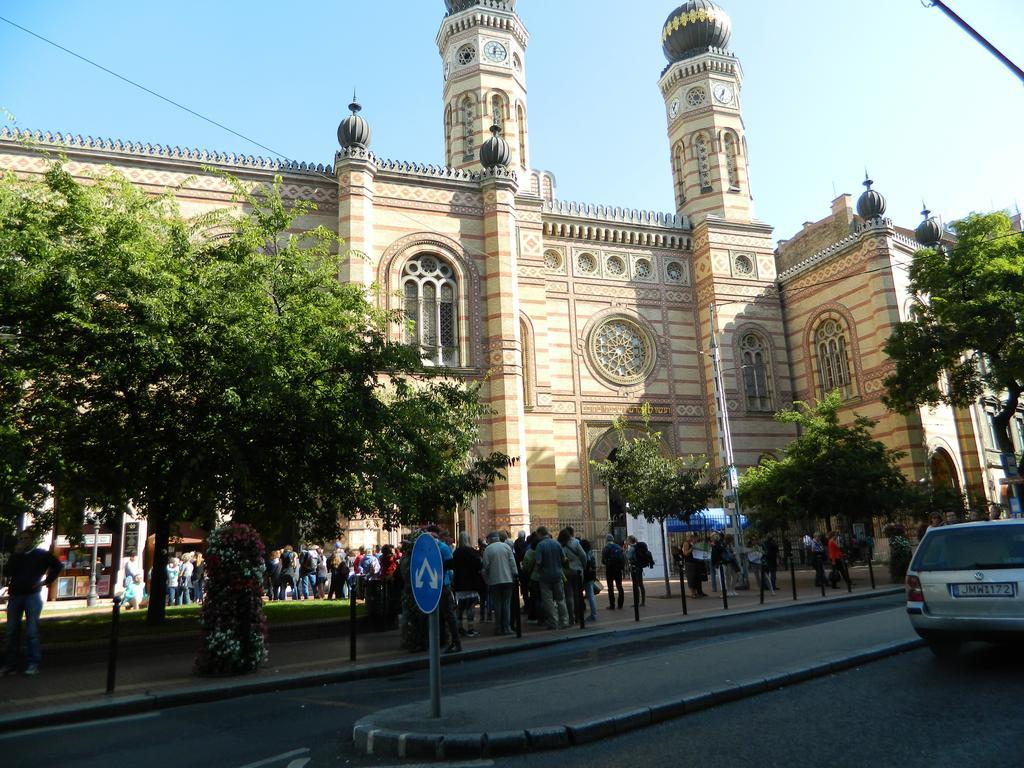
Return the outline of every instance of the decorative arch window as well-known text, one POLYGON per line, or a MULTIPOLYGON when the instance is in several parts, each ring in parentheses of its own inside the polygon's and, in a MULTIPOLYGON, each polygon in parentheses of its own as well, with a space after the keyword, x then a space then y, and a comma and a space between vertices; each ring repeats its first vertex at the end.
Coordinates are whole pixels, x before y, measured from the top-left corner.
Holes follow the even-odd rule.
POLYGON ((678 196, 680 205, 686 202, 685 190, 684 167, 684 161, 682 144, 678 143, 675 148, 673 161, 674 163, 675 175, 678 191, 678 196))
POLYGON ((525 169, 527 167, 526 146, 526 131, 525 112, 522 105, 518 104, 516 109, 517 115, 519 154, 520 166, 525 169))
POLYGON ((474 107, 471 99, 467 97, 463 100, 461 109, 462 113, 463 131, 463 150, 464 160, 472 159, 474 152, 474 107))
POLYGON ((491 113, 492 125, 496 125, 500 128, 504 129, 504 109, 502 97, 496 94, 492 96, 491 103, 491 113))
POLYGON ((724 139, 728 180, 730 190, 736 191, 740 190, 738 170, 738 145, 735 137, 732 133, 726 132, 724 139))
POLYGON ((701 194, 712 192, 708 139, 704 134, 699 134, 694 141, 695 154, 697 161, 697 166, 701 194))
POLYGON ((848 348, 848 341, 844 327, 837 319, 829 318, 820 324, 814 336, 814 343, 819 373, 819 379, 824 395, 838 388, 844 399, 851 396, 851 379, 849 371, 848 348))
POLYGON ((770 358, 768 344, 762 336, 751 332, 743 335, 740 341, 740 354, 742 377, 747 411, 755 412, 768 412, 772 410, 770 371, 770 358))
POLYGON ((425 365, 454 367, 460 364, 457 309, 458 305, 458 287, 453 268, 447 263, 429 252, 411 258, 404 267, 401 279, 405 316, 407 321, 406 342, 419 345, 425 365))
POLYGON ((445 139, 446 165, 452 165, 452 139, 453 113, 450 103, 445 110, 445 139))
POLYGON ((536 371, 534 353, 534 342, 530 327, 525 317, 520 317, 520 332, 522 363, 522 390, 524 409, 531 410, 536 406, 536 371))

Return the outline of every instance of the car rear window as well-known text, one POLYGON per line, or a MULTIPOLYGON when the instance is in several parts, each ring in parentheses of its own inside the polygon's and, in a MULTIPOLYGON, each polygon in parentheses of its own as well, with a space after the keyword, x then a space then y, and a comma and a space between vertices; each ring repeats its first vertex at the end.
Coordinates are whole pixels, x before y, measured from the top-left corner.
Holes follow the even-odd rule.
POLYGON ((911 565, 912 570, 919 571, 988 569, 1001 568, 1024 568, 1024 526, 1004 526, 956 527, 930 532, 921 543, 911 565))

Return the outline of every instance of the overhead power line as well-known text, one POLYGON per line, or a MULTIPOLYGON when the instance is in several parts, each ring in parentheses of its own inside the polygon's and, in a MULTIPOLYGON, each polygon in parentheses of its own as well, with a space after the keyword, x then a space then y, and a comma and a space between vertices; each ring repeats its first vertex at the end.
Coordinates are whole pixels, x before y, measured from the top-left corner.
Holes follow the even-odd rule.
POLYGON ((940 0, 926 0, 925 7, 937 7, 956 24, 1011 70, 1024 83, 1024 71, 961 17, 940 0))

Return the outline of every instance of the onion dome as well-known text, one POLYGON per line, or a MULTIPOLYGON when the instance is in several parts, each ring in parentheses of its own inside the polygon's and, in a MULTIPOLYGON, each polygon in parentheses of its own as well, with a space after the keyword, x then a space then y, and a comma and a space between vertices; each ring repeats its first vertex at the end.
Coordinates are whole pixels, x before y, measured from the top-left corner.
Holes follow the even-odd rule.
POLYGON ((886 202, 883 196, 878 192, 872 189, 873 183, 865 172, 865 180, 863 183, 866 189, 861 195, 857 203, 857 213, 866 221, 868 221, 882 217, 886 210, 886 202))
POLYGON ((348 106, 352 113, 340 123, 337 133, 339 143, 344 148, 368 149, 371 139, 371 130, 367 121, 358 114, 363 107, 356 101, 354 95, 353 102, 348 106))
POLYGON ((501 138, 501 127, 494 123, 490 129, 492 136, 481 145, 479 156, 482 166, 489 170, 506 167, 511 163, 511 149, 507 141, 501 138))
POLYGON ((726 12, 709 0, 688 0, 669 15, 663 27, 662 36, 664 54, 672 64, 709 48, 726 49, 731 36, 731 21, 726 12))
POLYGON ((927 248, 935 248, 940 244, 942 235, 942 228, 937 218, 930 215, 932 212, 925 207, 922 211, 923 220, 918 226, 915 231, 915 239, 917 243, 927 248))
MULTIPOLYGON (((445 0, 447 15, 451 15, 480 4, 481 0, 445 0)), ((515 11, 516 0, 504 0, 504 5, 507 6, 507 10, 515 11)))

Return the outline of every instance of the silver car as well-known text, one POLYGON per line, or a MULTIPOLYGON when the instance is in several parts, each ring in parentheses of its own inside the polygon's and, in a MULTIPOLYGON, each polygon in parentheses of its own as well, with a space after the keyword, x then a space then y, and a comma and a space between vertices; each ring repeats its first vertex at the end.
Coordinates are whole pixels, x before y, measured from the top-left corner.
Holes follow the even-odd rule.
POLYGON ((913 558, 906 577, 907 609, 913 627, 937 656, 955 655, 963 641, 1019 639, 1024 635, 1024 518, 935 527, 928 529, 913 558))

